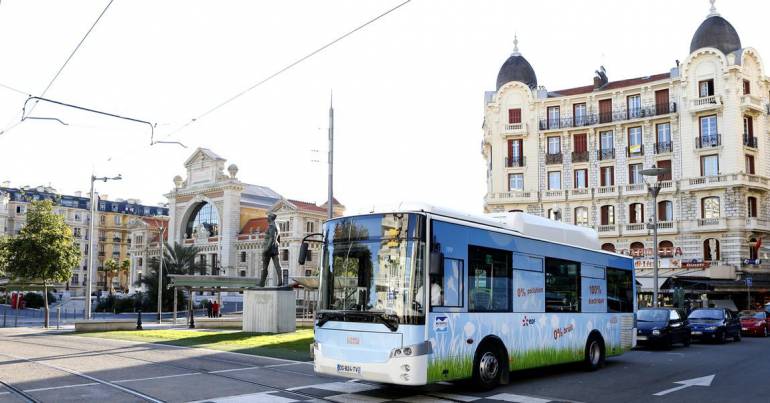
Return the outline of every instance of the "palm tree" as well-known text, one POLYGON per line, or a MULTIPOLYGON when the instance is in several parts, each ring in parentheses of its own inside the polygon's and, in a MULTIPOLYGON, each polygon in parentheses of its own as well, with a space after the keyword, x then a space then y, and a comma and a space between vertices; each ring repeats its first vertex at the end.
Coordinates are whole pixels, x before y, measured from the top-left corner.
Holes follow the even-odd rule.
POLYGON ((103 270, 105 274, 105 278, 107 282, 108 289, 110 294, 114 294, 113 280, 114 276, 118 274, 120 267, 119 263, 115 259, 111 258, 105 261, 103 270))
POLYGON ((126 293, 129 287, 128 288, 128 283, 130 267, 130 261, 127 259, 125 259, 120 262, 119 272, 120 274, 120 279, 121 289, 122 287, 126 293))
MULTIPOLYGON (((188 246, 175 243, 173 246, 166 244, 163 260, 163 284, 158 287, 158 281, 159 259, 156 257, 151 258, 149 264, 150 272, 139 280, 136 285, 144 285, 146 289, 146 294, 151 305, 157 303, 158 288, 162 290, 162 303, 164 310, 169 310, 173 309, 173 290, 166 287, 169 281, 168 274, 193 274, 197 272, 205 272, 206 265, 195 260, 200 249, 194 246, 188 246)), ((184 309, 186 303, 185 295, 180 289, 177 296, 178 298, 178 308, 184 309)), ((157 309, 156 305, 153 309, 157 309)))

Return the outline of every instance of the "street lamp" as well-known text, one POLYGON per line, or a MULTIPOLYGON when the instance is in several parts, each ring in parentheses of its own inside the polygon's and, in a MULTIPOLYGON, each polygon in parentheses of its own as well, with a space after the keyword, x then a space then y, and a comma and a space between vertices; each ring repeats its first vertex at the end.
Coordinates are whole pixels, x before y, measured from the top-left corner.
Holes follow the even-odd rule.
POLYGON ((94 181, 101 181, 106 182, 110 180, 121 180, 122 178, 121 173, 114 177, 97 177, 92 174, 91 176, 90 195, 90 204, 91 202, 89 230, 90 235, 89 242, 89 252, 90 254, 87 263, 88 278, 85 305, 84 319, 88 320, 91 319, 91 298, 93 277, 93 268, 96 251, 94 243, 96 235, 95 226, 97 210, 94 189, 94 181))
POLYGON ((650 177, 655 178, 650 182, 645 181, 648 192, 652 197, 653 202, 652 211, 652 219, 653 239, 654 263, 653 267, 654 271, 653 296, 653 307, 657 307, 659 305, 658 300, 658 271, 659 267, 658 260, 658 247, 657 234, 658 230, 657 205, 657 196, 660 190, 660 182, 657 180, 659 176, 670 172, 670 168, 659 168, 654 165, 652 167, 641 171, 641 174, 646 177, 650 177))

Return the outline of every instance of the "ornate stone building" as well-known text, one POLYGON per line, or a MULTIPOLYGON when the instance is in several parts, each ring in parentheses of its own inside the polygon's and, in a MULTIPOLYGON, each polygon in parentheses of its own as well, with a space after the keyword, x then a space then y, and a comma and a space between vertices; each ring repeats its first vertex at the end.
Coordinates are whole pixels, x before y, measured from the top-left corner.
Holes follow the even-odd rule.
POLYGON ((535 70, 519 51, 516 40, 514 51, 499 71, 496 90, 485 93, 482 152, 487 165, 486 212, 518 210, 597 229, 604 248, 635 256, 641 292, 652 291, 651 267, 654 250, 661 256, 661 283, 665 291, 678 286, 693 292, 692 298, 705 294, 746 294, 743 279, 754 276, 755 291, 770 291, 770 267, 764 260, 767 250, 760 242, 770 231, 768 212, 770 184, 768 121, 770 80, 765 74, 762 61, 756 49, 742 46, 736 29, 713 8, 691 39, 690 53, 663 73, 610 82, 603 67, 598 69, 591 85, 552 91, 538 85, 535 70), (652 205, 641 170, 654 166, 670 168, 670 173, 658 178, 662 186, 657 205, 652 205), (659 245, 652 245, 650 220, 653 208, 658 215, 659 245))

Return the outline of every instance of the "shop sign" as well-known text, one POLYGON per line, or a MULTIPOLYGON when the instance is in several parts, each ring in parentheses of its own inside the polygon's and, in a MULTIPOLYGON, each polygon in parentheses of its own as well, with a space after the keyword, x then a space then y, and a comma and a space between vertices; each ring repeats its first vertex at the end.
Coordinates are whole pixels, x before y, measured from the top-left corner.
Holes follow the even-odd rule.
POLYGON ((681 268, 686 269, 705 269, 710 267, 711 263, 710 261, 705 261, 694 259, 690 261, 682 261, 681 264, 681 268))
MULTIPOLYGON (((646 248, 642 249, 621 249, 618 253, 634 257, 639 257, 654 256, 653 248, 646 248)), ((681 247, 663 247, 658 249, 659 257, 667 257, 682 256, 683 254, 681 247)))
POLYGON ((761 264, 761 259, 744 259, 743 262, 744 265, 757 265, 761 264))
MULTIPOLYGON (((661 269, 677 269, 681 268, 681 263, 680 259, 676 258, 659 258, 658 263, 658 267, 661 269)), ((636 258, 638 259, 634 259, 634 263, 635 269, 654 269, 654 259, 640 259, 636 258)))

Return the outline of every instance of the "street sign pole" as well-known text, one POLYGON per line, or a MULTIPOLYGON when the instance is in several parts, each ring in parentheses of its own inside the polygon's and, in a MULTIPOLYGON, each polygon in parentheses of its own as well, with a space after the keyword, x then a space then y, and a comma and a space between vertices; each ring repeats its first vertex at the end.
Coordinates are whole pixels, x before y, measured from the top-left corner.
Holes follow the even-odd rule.
POLYGON ((752 279, 751 277, 747 277, 746 279, 747 291, 747 301, 748 301, 747 305, 747 309, 751 310, 751 299, 750 290, 752 283, 752 279))

